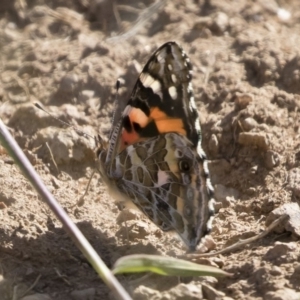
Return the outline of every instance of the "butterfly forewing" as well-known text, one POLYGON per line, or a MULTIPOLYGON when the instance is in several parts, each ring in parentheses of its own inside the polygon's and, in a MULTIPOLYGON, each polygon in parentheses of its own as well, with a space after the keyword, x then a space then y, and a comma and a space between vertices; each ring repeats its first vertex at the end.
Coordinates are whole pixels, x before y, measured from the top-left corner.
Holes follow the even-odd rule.
POLYGON ((201 133, 198 115, 194 101, 193 91, 191 82, 192 78, 192 69, 190 61, 186 54, 179 45, 174 42, 169 42, 160 47, 152 56, 145 66, 139 77, 123 114, 123 123, 122 142, 119 146, 120 152, 128 145, 136 142, 143 137, 147 138, 155 136, 162 133, 171 132, 176 128, 176 132, 186 135, 195 147, 201 142, 201 133))

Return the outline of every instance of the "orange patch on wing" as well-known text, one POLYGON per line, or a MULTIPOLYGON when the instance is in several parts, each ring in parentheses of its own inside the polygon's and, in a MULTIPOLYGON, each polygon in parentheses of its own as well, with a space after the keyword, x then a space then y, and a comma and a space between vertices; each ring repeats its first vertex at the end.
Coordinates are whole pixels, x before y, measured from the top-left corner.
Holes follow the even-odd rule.
POLYGON ((124 150, 127 146, 135 143, 139 141, 140 139, 140 137, 138 133, 134 131, 130 132, 130 133, 123 129, 122 133, 121 134, 121 143, 119 151, 120 151, 124 150))
POLYGON ((130 107, 130 108, 127 113, 131 124, 132 131, 128 132, 127 130, 123 129, 121 135, 121 143, 119 151, 121 151, 125 149, 128 145, 131 145, 140 141, 141 139, 140 135, 135 131, 133 129, 133 123, 138 123, 141 127, 145 127, 149 122, 149 118, 146 115, 141 109, 133 107, 130 107))
POLYGON ((186 135, 186 130, 184 129, 184 125, 182 120, 178 118, 171 118, 158 108, 157 107, 152 109, 151 110, 150 115, 150 119, 154 120, 158 130, 161 133, 172 132, 176 132, 181 134, 186 135))
POLYGON ((139 124, 141 127, 145 127, 148 124, 149 120, 149 119, 144 112, 140 109, 136 108, 132 108, 129 113, 128 115, 130 119, 131 125, 134 122, 139 124))
POLYGON ((148 117, 141 109, 132 107, 127 111, 130 121, 132 130, 133 131, 129 132, 123 128, 121 135, 121 142, 119 152, 123 150, 129 145, 131 145, 140 141, 143 139, 133 128, 133 123, 137 123, 142 127, 140 128, 145 128, 150 122, 154 121, 159 132, 160 133, 174 132, 186 135, 186 131, 184 127, 183 121, 179 118, 171 118, 157 107, 150 109, 150 116, 148 117))
POLYGON ((159 109, 160 108, 154 107, 156 108, 152 108, 150 111, 150 118, 155 120, 160 119, 165 119, 169 117, 164 113, 164 112, 159 109))
POLYGON ((158 130, 160 133, 173 132, 179 133, 185 135, 186 135, 186 132, 184 128, 183 127, 183 123, 181 119, 176 119, 170 118, 164 120, 156 121, 156 125, 158 130))

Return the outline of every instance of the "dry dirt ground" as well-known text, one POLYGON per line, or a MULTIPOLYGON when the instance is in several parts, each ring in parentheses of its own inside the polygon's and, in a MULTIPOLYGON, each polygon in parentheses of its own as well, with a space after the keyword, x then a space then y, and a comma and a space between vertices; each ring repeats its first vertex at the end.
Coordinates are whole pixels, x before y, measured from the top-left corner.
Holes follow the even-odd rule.
MULTIPOLYGON (((209 165, 212 181, 216 190, 216 214, 212 234, 216 250, 260 233, 265 229, 275 210, 289 203, 293 204, 294 217, 299 220, 300 182, 300 55, 300 13, 298 0, 282 1, 239 1, 207 0, 165 1, 154 13, 149 10, 154 1, 34 0, 3 0, 0 4, 0 116, 30 160, 52 193, 95 248, 110 268, 120 256, 136 253, 144 253, 177 256, 186 251, 176 235, 163 233, 138 212, 125 210, 121 214, 111 198, 106 192, 98 174, 92 179, 89 193, 84 202, 78 203, 94 167, 94 141, 61 124, 33 106, 37 100, 55 116, 90 134, 108 135, 114 107, 114 88, 117 77, 123 81, 119 94, 120 103, 125 103, 143 65, 154 50, 166 41, 175 40, 181 44, 190 57, 194 68, 193 84, 203 130, 203 146, 210 161, 209 165), (54 165, 49 149, 51 150, 58 168, 54 165), (123 220, 127 219, 128 238, 123 220)), ((0 299, 20 299, 25 290, 35 283, 30 297, 21 299, 113 299, 112 295, 71 241, 46 204, 42 203, 36 193, 4 150, 0 149, 0 299)), ((233 274, 231 278, 170 278, 155 276, 138 280, 141 276, 117 276, 134 299, 300 299, 300 258, 299 227, 289 224, 259 240, 232 252, 206 259, 206 263, 217 266, 233 274)))

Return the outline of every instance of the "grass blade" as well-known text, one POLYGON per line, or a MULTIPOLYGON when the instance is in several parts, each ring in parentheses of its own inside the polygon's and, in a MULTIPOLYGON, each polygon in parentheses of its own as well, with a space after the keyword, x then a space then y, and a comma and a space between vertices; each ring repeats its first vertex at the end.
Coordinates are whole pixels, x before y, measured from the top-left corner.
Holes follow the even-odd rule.
POLYGON ((113 271, 114 274, 127 273, 152 272, 160 275, 169 276, 215 276, 213 277, 222 276, 230 276, 230 274, 220 269, 210 266, 197 264, 189 261, 174 258, 170 257, 153 255, 131 255, 123 257, 117 260, 114 266, 113 271))

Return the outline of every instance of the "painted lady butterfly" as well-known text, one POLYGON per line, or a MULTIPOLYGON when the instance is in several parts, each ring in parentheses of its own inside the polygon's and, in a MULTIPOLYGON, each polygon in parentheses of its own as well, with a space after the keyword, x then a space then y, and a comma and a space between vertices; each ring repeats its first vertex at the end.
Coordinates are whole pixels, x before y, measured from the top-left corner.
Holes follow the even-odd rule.
POLYGON ((99 153, 99 171, 113 196, 122 202, 131 202, 161 229, 165 231, 174 230, 178 233, 190 250, 194 251, 202 238, 210 231, 214 212, 213 188, 210 182, 206 156, 201 146, 201 131, 198 113, 195 105, 192 87, 192 67, 189 59, 186 54, 176 42, 168 42, 155 51, 145 66, 136 83, 127 105, 117 125, 111 131, 108 143, 99 137, 100 146, 99 153))

